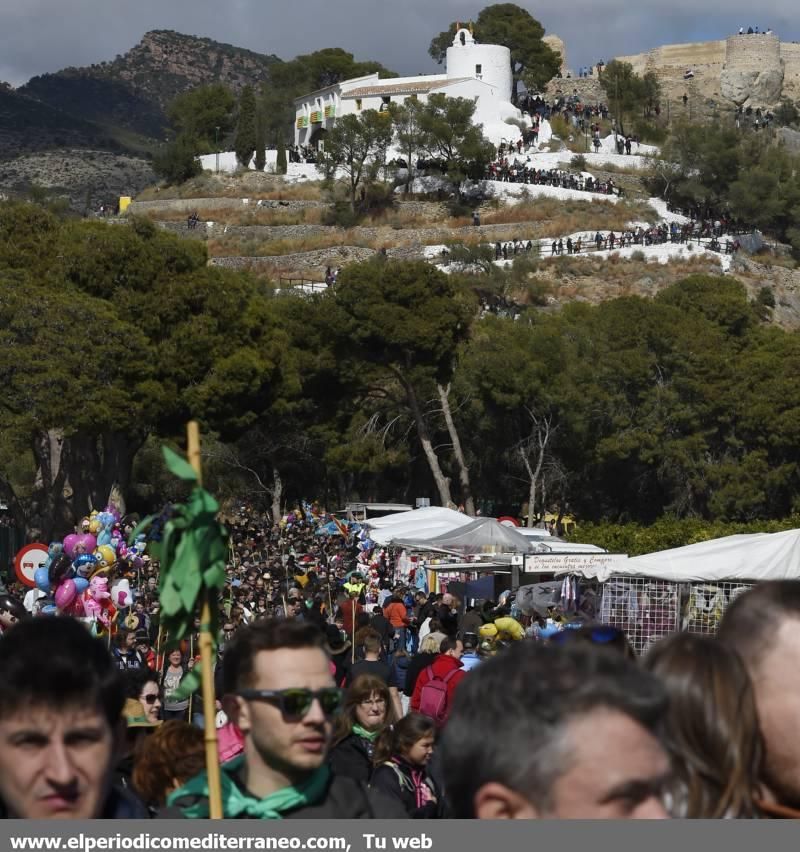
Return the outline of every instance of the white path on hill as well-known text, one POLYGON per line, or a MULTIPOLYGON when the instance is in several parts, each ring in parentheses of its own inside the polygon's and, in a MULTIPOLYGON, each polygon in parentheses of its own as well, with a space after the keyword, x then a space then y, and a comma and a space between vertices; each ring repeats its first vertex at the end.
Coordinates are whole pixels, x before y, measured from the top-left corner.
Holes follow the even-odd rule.
MULTIPOLYGON (((730 268, 732 256, 713 251, 702 244, 691 240, 692 249, 687 248, 689 244, 634 245, 624 248, 585 252, 578 255, 560 255, 577 259, 606 259, 614 254, 623 259, 631 259, 634 254, 639 258, 642 254, 649 261, 657 261, 662 264, 675 260, 685 260, 699 256, 712 258, 718 262, 723 272, 727 272, 730 268)), ((538 243, 541 258, 545 261, 553 257, 551 251, 553 239, 560 239, 549 237, 531 241, 535 247, 538 243)), ((579 237, 584 244, 592 244, 596 231, 583 231, 560 237, 566 246, 568 236, 575 242, 579 237)), ((440 257, 443 250, 449 247, 442 245, 425 246, 424 253, 426 259, 432 260, 440 257)), ((507 268, 513 264, 513 258, 495 261, 496 266, 507 268)), ((448 272, 453 271, 453 266, 436 264, 443 271, 448 272)), ((603 229, 602 234, 607 237, 608 231, 603 229)), ((493 244, 485 243, 491 248, 493 244)))
POLYGON ((514 183, 495 181, 466 182, 464 192, 468 197, 474 195, 482 195, 488 198, 501 199, 508 203, 516 203, 531 198, 546 197, 564 200, 574 200, 587 202, 598 201, 605 201, 616 204, 622 199, 616 195, 609 195, 546 185, 514 183))

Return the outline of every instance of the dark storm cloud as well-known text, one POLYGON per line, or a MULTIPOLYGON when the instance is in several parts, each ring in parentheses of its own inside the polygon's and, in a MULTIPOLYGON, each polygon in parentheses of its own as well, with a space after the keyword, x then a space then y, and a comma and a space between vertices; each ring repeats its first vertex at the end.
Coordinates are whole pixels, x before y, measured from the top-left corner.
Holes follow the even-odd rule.
MULTIPOLYGON (((148 29, 169 29, 210 38, 286 58, 330 46, 341 46, 361 58, 375 59, 404 74, 435 72, 436 68, 426 53, 430 38, 456 19, 467 20, 488 3, 457 0, 216 0, 2 0, 0 7, 0 79, 19 84, 35 74, 107 60, 130 49, 148 29)), ((667 3, 644 0, 544 0, 534 3, 519 2, 543 23, 548 32, 560 35, 566 43, 570 65, 575 67, 618 55, 636 53, 661 44, 722 38, 744 26, 770 27, 786 41, 800 39, 800 24, 792 23, 795 0, 766 0, 758 5, 756 19, 752 2, 732 0, 699 15, 696 0, 671 0, 667 3)))

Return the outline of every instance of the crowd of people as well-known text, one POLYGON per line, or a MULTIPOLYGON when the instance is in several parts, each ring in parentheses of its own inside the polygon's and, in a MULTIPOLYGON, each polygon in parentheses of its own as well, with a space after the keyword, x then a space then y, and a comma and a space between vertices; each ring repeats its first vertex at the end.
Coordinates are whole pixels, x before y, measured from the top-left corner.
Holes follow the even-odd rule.
MULTIPOLYGON (((422 573, 340 521, 327 521, 305 507, 276 524, 259 512, 241 508, 227 520, 232 536, 213 677, 224 817, 274 820, 282 818, 753 818, 800 815, 800 748, 794 735, 800 691, 792 670, 800 652, 800 581, 763 582, 730 603, 716 637, 679 633, 664 638, 638 660, 621 629, 577 618, 553 631, 550 618, 525 614, 511 594, 467 606, 452 592, 427 593, 422 573)), ((133 600, 114 629, 97 639, 81 618, 38 615, 36 595, 23 605, 15 588, 0 600, 0 806, 5 817, 206 818, 210 810, 200 696, 179 688, 198 661, 196 636, 174 644, 159 626, 159 565, 149 558, 132 584, 133 600)))
POLYGON ((578 254, 593 250, 599 251, 629 248, 636 246, 649 246, 669 244, 684 244, 692 240, 708 239, 706 245, 713 251, 728 254, 734 254, 740 250, 740 240, 729 238, 722 242, 714 230, 707 234, 694 223, 682 224, 664 222, 648 228, 641 226, 624 230, 617 233, 612 230, 606 233, 597 231, 592 239, 584 239, 579 234, 574 240, 570 237, 553 240, 550 249, 550 256, 578 254))
POLYGON ((314 164, 317 160, 317 151, 315 147, 310 145, 302 145, 290 144, 287 149, 288 161, 291 163, 305 163, 314 164))
POLYGON ((623 197, 624 193, 611 177, 607 180, 599 180, 588 174, 576 173, 561 169, 536 169, 529 157, 524 162, 515 157, 512 161, 507 157, 501 157, 497 160, 490 163, 487 167, 484 179, 503 182, 548 186, 599 194, 623 197))

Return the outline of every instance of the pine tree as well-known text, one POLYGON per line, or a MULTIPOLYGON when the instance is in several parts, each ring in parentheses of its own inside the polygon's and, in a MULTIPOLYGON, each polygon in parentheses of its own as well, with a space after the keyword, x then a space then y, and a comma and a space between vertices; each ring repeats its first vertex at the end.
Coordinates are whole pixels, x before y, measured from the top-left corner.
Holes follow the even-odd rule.
POLYGON ((253 87, 248 85, 244 87, 241 93, 239 103, 239 115, 234 147, 238 163, 244 168, 248 168, 256 148, 256 101, 253 87))
POLYGON ((266 123, 264 113, 262 108, 258 108, 256 113, 255 132, 256 147, 255 154, 254 166, 257 171, 264 171, 266 164, 266 123))
POLYGON ((278 140, 276 170, 277 174, 284 175, 287 173, 287 159, 285 143, 282 136, 278 140))

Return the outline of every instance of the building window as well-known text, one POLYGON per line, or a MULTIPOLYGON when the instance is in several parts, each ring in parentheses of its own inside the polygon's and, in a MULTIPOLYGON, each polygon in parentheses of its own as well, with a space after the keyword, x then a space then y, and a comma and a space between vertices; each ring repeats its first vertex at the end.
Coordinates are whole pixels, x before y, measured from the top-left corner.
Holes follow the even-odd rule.
POLYGON ((361 98, 357 98, 355 102, 357 111, 361 111, 362 109, 362 100, 361 98))
POLYGON ((480 64, 476 64, 475 69, 475 73, 479 78, 482 72, 482 65, 480 64))

